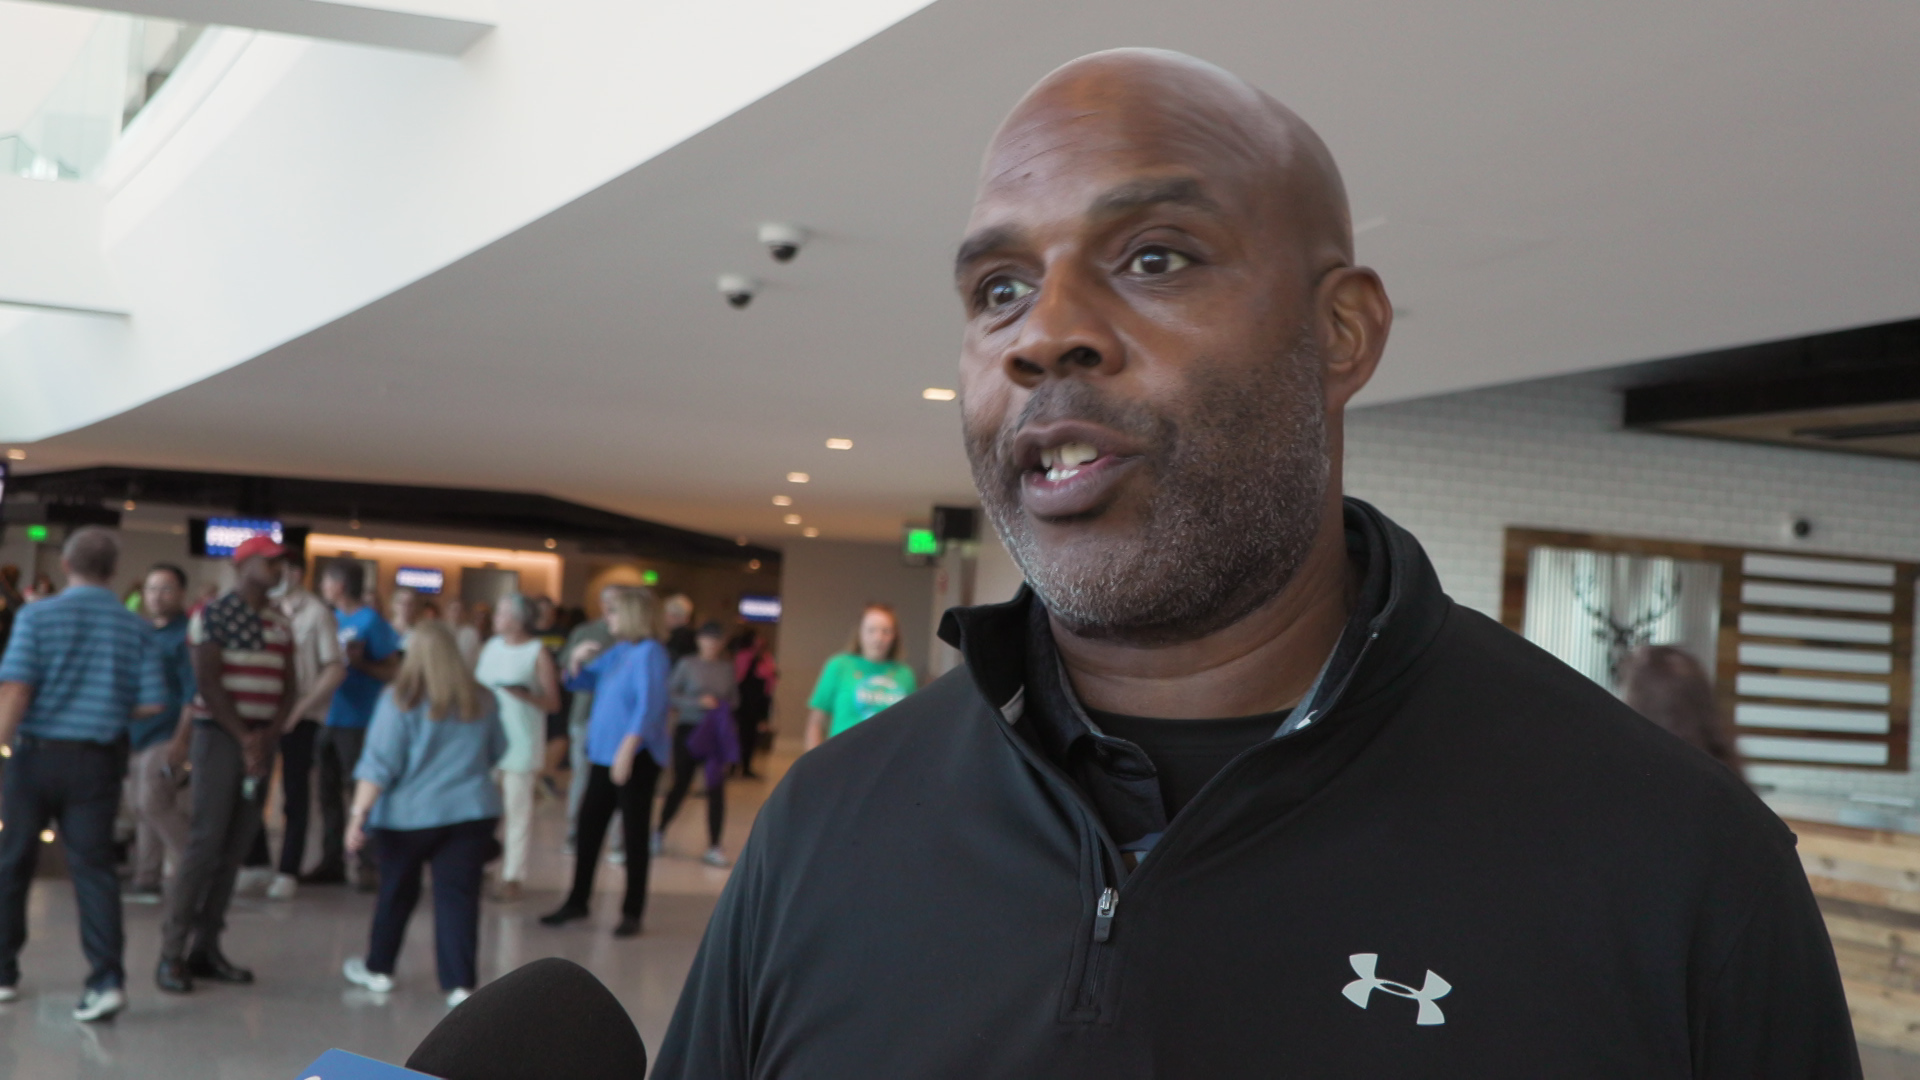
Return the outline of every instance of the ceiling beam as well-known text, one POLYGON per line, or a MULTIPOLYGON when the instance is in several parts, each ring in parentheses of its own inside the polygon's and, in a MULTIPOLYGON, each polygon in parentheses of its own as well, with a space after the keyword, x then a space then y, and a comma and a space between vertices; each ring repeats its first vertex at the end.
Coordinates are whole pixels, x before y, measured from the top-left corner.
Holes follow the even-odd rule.
POLYGON ((77 5, 143 16, 255 29, 351 43, 454 56, 462 55, 497 23, 492 0, 108 0, 102 3, 77 5))

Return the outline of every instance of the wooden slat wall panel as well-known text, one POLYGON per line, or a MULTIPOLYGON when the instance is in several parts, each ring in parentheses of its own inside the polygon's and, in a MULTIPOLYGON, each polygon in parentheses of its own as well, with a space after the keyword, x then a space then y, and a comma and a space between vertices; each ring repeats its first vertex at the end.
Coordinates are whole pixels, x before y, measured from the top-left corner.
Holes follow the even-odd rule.
POLYGON ((1740 726, 1751 760, 1825 767, 1905 772, 1909 769, 1915 588, 1920 566, 1895 560, 1744 548, 1687 542, 1515 527, 1505 530, 1502 609, 1503 623, 1518 632, 1524 627, 1531 552, 1546 547, 1713 563, 1722 567, 1715 670, 1716 696, 1729 717, 1739 703, 1811 706, 1823 704, 1807 697, 1779 696, 1785 692, 1811 694, 1831 683, 1836 694, 1850 686, 1884 687, 1888 703, 1824 703, 1834 707, 1866 708, 1887 713, 1886 731, 1839 730, 1829 727, 1740 726), (1745 613, 1815 619, 1843 618, 1864 624, 1877 624, 1890 641, 1851 643, 1786 636, 1742 633, 1740 616, 1745 613), (1888 673, 1852 672, 1741 664, 1740 646, 1745 643, 1777 647, 1816 648, 1851 654, 1874 654, 1888 673), (1804 588, 1815 604, 1820 590, 1866 595, 1891 593, 1892 614, 1884 615, 1781 605, 1780 587, 1804 588), (1875 587, 1863 581, 1828 584, 1783 576, 1806 573, 1806 564, 1828 563, 1857 577, 1877 568, 1891 568, 1891 585, 1875 587), (1818 684, 1779 684, 1766 694, 1741 694, 1741 674, 1764 681, 1780 677, 1819 680, 1818 684), (1749 605, 1741 597, 1750 583, 1777 602, 1749 605), (1757 561, 1755 574, 1748 578, 1744 568, 1749 554, 1778 557, 1757 561), (1802 761, 1815 752, 1862 761, 1802 761), (1870 744, 1885 750, 1842 752, 1844 744, 1870 744))

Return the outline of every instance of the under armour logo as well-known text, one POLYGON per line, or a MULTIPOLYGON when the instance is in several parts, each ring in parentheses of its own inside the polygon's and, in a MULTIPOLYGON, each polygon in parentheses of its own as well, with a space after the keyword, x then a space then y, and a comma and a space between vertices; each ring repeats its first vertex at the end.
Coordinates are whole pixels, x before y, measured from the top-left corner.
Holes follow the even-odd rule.
POLYGON ((1431 970, 1426 971, 1424 984, 1417 990, 1402 983, 1378 978, 1375 974, 1378 954, 1364 953, 1350 955, 1350 964, 1358 978, 1344 987, 1343 995, 1363 1009, 1367 1009, 1372 993, 1377 990, 1418 1002, 1417 1025, 1439 1025, 1445 1022, 1444 1014, 1435 1001, 1451 992, 1452 986, 1431 970))

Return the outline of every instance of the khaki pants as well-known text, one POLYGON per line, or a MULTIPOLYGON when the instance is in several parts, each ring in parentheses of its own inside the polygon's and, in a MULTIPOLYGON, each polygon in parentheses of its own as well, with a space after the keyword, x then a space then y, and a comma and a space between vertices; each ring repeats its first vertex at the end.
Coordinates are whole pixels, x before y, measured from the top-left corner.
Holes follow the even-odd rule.
POLYGON ((503 794, 504 849, 500 880, 504 882, 521 882, 525 880, 536 784, 539 773, 532 771, 522 772, 502 770, 497 774, 503 794))
POLYGON ((162 775, 170 743, 162 742, 132 755, 129 772, 130 800, 136 823, 132 884, 137 889, 158 889, 162 883, 164 863, 170 858, 176 874, 184 858, 190 830, 190 787, 162 775))

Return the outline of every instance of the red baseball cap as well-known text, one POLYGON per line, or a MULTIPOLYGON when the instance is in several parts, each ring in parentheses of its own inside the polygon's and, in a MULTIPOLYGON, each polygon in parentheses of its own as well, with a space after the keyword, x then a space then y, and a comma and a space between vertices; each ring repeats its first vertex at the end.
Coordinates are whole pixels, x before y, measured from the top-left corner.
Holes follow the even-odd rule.
POLYGON ((267 535, 255 535, 242 542, 233 550, 232 561, 237 565, 243 563, 252 557, 262 557, 270 559, 283 558, 287 555, 287 549, 267 535))

